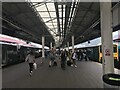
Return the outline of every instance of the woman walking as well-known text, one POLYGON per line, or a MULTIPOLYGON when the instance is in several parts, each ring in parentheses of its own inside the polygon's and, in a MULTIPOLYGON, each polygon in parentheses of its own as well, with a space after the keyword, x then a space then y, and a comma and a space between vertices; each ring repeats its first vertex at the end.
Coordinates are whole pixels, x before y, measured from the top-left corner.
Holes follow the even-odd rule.
POLYGON ((29 56, 27 56, 25 61, 28 62, 29 66, 30 76, 32 75, 33 69, 33 65, 35 62, 35 56, 33 52, 31 50, 30 54, 27 55, 29 56))
POLYGON ((55 52, 53 48, 52 48, 49 53, 49 61, 50 59, 49 63, 49 67, 53 66, 53 65, 55 61, 55 52))

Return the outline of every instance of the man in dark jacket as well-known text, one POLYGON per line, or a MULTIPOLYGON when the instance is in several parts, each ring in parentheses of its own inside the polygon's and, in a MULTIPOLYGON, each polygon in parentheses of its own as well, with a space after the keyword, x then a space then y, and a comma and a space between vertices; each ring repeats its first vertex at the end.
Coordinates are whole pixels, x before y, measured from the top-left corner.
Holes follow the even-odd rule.
POLYGON ((80 61, 82 61, 83 57, 83 50, 81 48, 80 53, 80 61))
POLYGON ((65 51, 61 51, 61 67, 64 71, 66 67, 66 58, 67 60, 66 49, 65 51))

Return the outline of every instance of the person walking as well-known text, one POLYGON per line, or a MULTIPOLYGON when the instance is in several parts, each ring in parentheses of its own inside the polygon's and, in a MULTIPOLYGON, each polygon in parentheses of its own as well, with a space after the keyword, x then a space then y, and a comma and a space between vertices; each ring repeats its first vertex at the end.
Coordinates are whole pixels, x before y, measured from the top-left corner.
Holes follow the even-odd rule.
POLYGON ((77 67, 76 63, 77 57, 77 55, 76 50, 75 50, 72 55, 73 64, 71 66, 75 65, 73 66, 77 67))
POLYGON ((50 67, 54 64, 55 58, 55 53, 53 48, 52 48, 49 53, 49 61, 50 59, 49 63, 49 67, 50 67))
POLYGON ((28 62, 29 66, 30 77, 32 75, 33 69, 33 65, 35 62, 35 56, 32 50, 27 56, 25 61, 28 62))
POLYGON ((61 67, 64 71, 66 67, 67 54, 65 53, 67 53, 66 50, 62 50, 61 55, 61 67))
POLYGON ((77 50, 77 53, 76 51, 78 58, 77 58, 79 62, 80 60, 80 50, 77 50))
POLYGON ((84 50, 83 55, 86 62, 87 60, 87 50, 84 50))
POLYGON ((83 50, 81 48, 80 53, 80 61, 82 61, 83 57, 83 50))

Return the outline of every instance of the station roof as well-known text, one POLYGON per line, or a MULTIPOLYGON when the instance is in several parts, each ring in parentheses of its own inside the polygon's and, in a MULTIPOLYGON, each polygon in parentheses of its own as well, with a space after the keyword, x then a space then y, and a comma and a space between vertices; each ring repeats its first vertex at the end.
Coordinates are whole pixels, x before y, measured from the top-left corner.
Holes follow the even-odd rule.
MULTIPOLYGON (((98 2, 79 2, 79 0, 76 0, 76 2, 35 2, 13 3, 14 2, 8 3, 3 3, 3 26, 4 30, 3 33, 6 29, 6 24, 7 26, 8 27, 13 26, 11 29, 12 32, 14 32, 14 35, 28 40, 32 40, 37 42, 41 44, 41 38, 43 34, 47 37, 46 38, 45 42, 48 47, 50 43, 50 42, 54 42, 57 40, 58 44, 59 44, 62 46, 64 46, 69 41, 71 46, 71 36, 74 35, 75 37, 75 44, 81 43, 101 36, 100 23, 100 3, 98 2), (17 24, 20 28, 19 28, 12 24, 9 25, 7 21, 17 24), (60 37, 58 38, 56 39, 56 37, 60 37), (14 31, 13 29, 14 26, 14 31), (13 21, 14 19, 14 23, 13 21), (17 27, 17 31, 16 29, 17 27)), ((113 27, 114 31, 118 30, 118 28, 117 27, 113 27)), ((117 4, 113 2, 112 5, 113 5, 117 4)), ((10 33, 5 32, 5 33, 10 34, 10 33)))
POLYGON ((46 41, 45 43, 48 47, 50 42, 54 42, 53 36, 52 36, 48 30, 48 28, 42 21, 42 19, 37 12, 35 12, 34 8, 32 8, 31 4, 26 2, 5 2, 3 3, 2 4, 2 19, 3 23, 2 28, 3 28, 2 33, 5 34, 12 36, 14 36, 25 40, 32 41, 38 43, 40 43, 41 45, 42 39, 43 34, 45 37, 46 35, 45 41, 46 41))
MULTIPOLYGON (((75 16, 74 14, 73 21, 72 20, 70 28, 67 32, 67 34, 64 40, 64 43, 66 43, 66 41, 72 42, 71 40, 71 36, 74 35, 75 41, 74 40, 75 45, 87 41, 89 42, 91 40, 101 36, 100 20, 100 2, 79 2, 77 6, 76 7, 75 16)), ((113 27, 113 31, 119 30, 120 25, 116 25, 118 26, 113 27)), ((118 3, 116 2, 112 2, 112 7, 116 5, 118 3)), ((71 43, 70 44, 71 46, 71 43)))
POLYGON ((100 27, 99 29, 100 25, 99 27, 100 11, 100 6, 99 4, 101 3, 97 2, 80 2, 76 8, 76 11, 73 22, 71 23, 72 25, 69 30, 66 39, 69 40, 70 43, 71 41, 69 38, 72 36, 70 35, 74 35, 75 40, 75 44, 81 43, 92 39, 100 36, 100 27), (93 27, 98 26, 95 28, 93 27))

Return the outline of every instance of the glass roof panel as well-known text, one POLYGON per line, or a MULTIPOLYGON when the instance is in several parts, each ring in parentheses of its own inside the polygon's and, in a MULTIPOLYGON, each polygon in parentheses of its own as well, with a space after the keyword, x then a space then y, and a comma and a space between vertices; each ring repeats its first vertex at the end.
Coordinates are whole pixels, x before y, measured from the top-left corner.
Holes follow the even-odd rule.
POLYGON ((56 12, 50 12, 50 15, 56 17, 56 12))
POLYGON ((41 16, 41 18, 42 16, 44 21, 44 17, 49 17, 49 16, 48 12, 39 12, 39 13, 41 16))
MULTIPOLYGON (((45 23, 50 20, 50 18, 45 18, 44 16, 44 21, 45 23)), ((49 23, 50 22, 48 22, 48 23, 49 23)))
POLYGON ((48 7, 49 11, 51 11, 49 10, 55 11, 54 3, 47 3, 47 5, 49 8, 48 7))
POLYGON ((46 0, 31 0, 31 2, 44 2, 46 0))
POLYGON ((52 23, 46 23, 47 26, 53 26, 52 23))
POLYGON ((62 17, 62 12, 59 12, 59 17, 62 17))
MULTIPOLYGON (((42 2, 45 0, 41 0, 39 1, 44 3, 40 5, 37 5, 36 9, 42 18, 44 22, 48 27, 49 28, 51 29, 48 29, 54 37, 55 33, 53 32, 57 32, 57 27, 58 29, 57 24, 57 20, 55 8, 54 3, 46 3, 42 2), (53 31, 52 32, 52 30, 53 30, 53 31)), ((33 2, 34 2, 36 1, 34 0, 30 0, 33 2)), ((33 4, 35 5, 36 3, 33 4)))
MULTIPOLYGON (((33 3, 33 5, 36 9, 37 11, 40 15, 43 20, 43 21, 46 25, 48 28, 48 29, 55 39, 56 40, 60 39, 58 38, 60 37, 56 37, 55 32, 57 35, 58 31, 58 27, 57 20, 56 12, 54 4, 54 2, 47 2, 50 0, 38 0, 40 1, 36 0, 31 0, 31 2, 36 2, 36 3, 33 3), (41 2, 41 3, 37 5, 37 3, 37 2, 41 2), (45 3, 46 2, 48 3, 45 3)), ((62 5, 59 4, 58 7, 59 14, 60 26, 62 30, 62 26, 64 29, 65 17, 64 19, 65 15, 65 6, 63 3, 63 27, 62 24, 62 5)))
POLYGON ((38 7, 36 7, 37 11, 43 10, 41 11, 47 11, 46 6, 45 8, 45 4, 43 5, 42 5, 38 7))
POLYGON ((58 5, 59 10, 61 7, 61 5, 58 5))
POLYGON ((38 3, 33 3, 33 5, 34 5, 38 3))
POLYGON ((62 19, 60 19, 60 24, 62 24, 62 19))
MULTIPOLYGON (((62 9, 59 9, 59 12, 62 12, 62 9)), ((65 8, 63 8, 63 12, 65 12, 65 8)))
POLYGON ((57 23, 57 18, 53 20, 53 23, 57 23))
POLYGON ((54 26, 57 26, 57 23, 54 23, 54 26))

